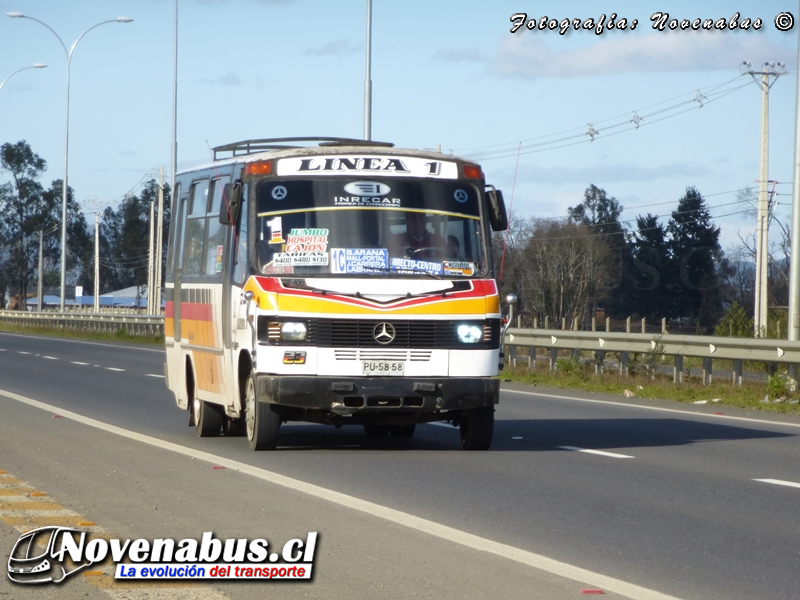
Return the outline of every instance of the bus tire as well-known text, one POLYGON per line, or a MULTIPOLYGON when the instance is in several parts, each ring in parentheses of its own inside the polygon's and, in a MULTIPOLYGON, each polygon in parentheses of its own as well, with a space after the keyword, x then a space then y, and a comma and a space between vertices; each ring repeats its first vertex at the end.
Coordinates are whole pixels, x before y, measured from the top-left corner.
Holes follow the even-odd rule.
POLYGON ((494 422, 494 405, 469 410, 462 418, 460 422, 460 431, 463 450, 488 450, 492 443, 494 422))
POLYGON ((401 425, 394 425, 390 427, 390 432, 393 437, 412 437, 414 434, 416 425, 412 423, 413 424, 401 425))
POLYGON ((233 418, 226 415, 223 427, 223 432, 226 437, 239 437, 244 436, 246 432, 245 421, 243 417, 233 418))
POLYGON ((192 409, 194 413, 195 426, 198 437, 213 437, 219 435, 223 424, 224 417, 219 407, 208 403, 197 398, 195 393, 192 409))
POLYGON ((245 420, 247 437, 251 449, 255 451, 276 449, 277 444, 277 438, 282 418, 274 410, 271 404, 258 401, 255 385, 255 379, 252 375, 248 380, 247 384, 245 402, 245 420))

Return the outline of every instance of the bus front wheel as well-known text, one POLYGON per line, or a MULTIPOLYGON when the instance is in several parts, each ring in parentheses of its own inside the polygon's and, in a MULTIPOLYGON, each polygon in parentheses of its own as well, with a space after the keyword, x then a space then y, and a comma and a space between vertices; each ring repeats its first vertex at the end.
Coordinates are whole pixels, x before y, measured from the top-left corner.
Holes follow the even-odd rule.
POLYGON ((255 384, 255 377, 251 376, 248 380, 245 401, 245 415, 246 433, 251 449, 256 451, 263 450, 272 450, 276 448, 278 432, 281 422, 280 416, 275 412, 271 404, 258 401, 255 384))

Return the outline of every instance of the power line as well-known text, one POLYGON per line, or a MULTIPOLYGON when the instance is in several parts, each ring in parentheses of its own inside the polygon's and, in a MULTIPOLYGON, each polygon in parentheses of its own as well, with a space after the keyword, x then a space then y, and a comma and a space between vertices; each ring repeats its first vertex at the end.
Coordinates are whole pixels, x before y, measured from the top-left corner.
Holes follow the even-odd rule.
MULTIPOLYGON (((571 146, 580 143, 589 143, 596 139, 606 138, 624 131, 634 130, 687 112, 701 108, 749 85, 749 82, 734 88, 716 91, 742 76, 740 75, 701 94, 698 89, 695 97, 656 111, 639 116, 639 110, 632 111, 636 117, 604 127, 600 133, 591 126, 589 139, 588 140, 586 127, 573 128, 556 133, 527 139, 520 142, 493 145, 458 151, 458 153, 482 162, 514 156, 518 153, 528 154, 571 146), (688 104, 693 105, 681 111, 652 120, 654 116, 677 109, 688 104), (624 128, 620 131, 603 134, 602 133, 619 128, 624 128), (524 144, 524 142, 533 142, 537 140, 548 140, 536 143, 524 144), (555 139, 546 139, 561 136, 555 139), (493 150, 487 148, 499 148, 493 150)), ((667 101, 650 106, 659 106, 667 101)), ((622 118, 614 117, 605 121, 622 118)))
MULTIPOLYGON (((546 241, 566 240, 573 239, 579 239, 587 237, 604 237, 614 235, 635 235, 642 232, 657 230, 663 228, 662 224, 657 226, 629 231, 625 229, 613 232, 597 233, 590 232, 585 235, 577 236, 546 237, 546 241)), ((711 218, 718 219, 746 213, 749 211, 744 210, 711 217, 711 218)), ((681 225, 695 223, 701 221, 699 218, 680 222, 681 225)), ((684 211, 687 212, 695 212, 693 211, 684 211)))

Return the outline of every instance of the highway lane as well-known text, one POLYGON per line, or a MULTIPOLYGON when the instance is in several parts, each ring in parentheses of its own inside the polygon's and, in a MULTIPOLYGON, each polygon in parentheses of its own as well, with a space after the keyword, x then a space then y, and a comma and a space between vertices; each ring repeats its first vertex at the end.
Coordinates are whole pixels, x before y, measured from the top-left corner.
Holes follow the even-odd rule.
POLYGON ((286 425, 278 452, 251 454, 242 438, 198 440, 159 379, 163 352, 0 335, 0 389, 11 391, 129 429, 313 483, 513 546, 684 598, 794 597, 798 583, 796 504, 800 489, 753 481, 762 478, 800 482, 796 418, 773 423, 729 420, 725 416, 651 410, 677 405, 649 403, 641 407, 618 401, 600 404, 582 400, 531 395, 505 389, 499 409, 495 443, 490 453, 461 453, 456 429, 427 425, 412 440, 367 440, 355 427, 341 430, 310 425, 286 425), (608 453, 592 454, 562 448, 581 448, 608 453))

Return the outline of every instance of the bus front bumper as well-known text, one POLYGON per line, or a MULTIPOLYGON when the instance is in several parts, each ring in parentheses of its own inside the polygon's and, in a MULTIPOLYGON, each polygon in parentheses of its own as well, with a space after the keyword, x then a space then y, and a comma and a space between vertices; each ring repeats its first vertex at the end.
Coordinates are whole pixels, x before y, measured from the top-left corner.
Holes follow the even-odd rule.
POLYGON ((281 406, 304 410, 323 411, 343 416, 388 411, 394 412, 429 413, 464 410, 497 404, 499 400, 499 379, 489 377, 463 378, 353 377, 341 378, 317 376, 305 377, 259 374, 255 377, 258 400, 281 406))

